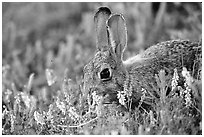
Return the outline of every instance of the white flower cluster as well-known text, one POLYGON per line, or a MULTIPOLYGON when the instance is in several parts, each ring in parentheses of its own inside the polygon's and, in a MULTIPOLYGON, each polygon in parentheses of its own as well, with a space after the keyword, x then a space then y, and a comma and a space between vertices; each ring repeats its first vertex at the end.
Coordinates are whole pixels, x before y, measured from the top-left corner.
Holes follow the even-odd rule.
POLYGON ((8 102, 9 104, 10 100, 10 96, 12 95, 12 91, 8 89, 7 89, 5 93, 4 91, 4 100, 8 102))
POLYGON ((117 97, 119 100, 119 102, 120 104, 125 106, 126 104, 125 103, 126 99, 125 98, 126 94, 125 91, 117 91, 118 93, 117 92, 117 97))
POLYGON ((139 103, 138 108, 141 107, 141 106, 143 102, 146 97, 146 95, 145 95, 147 92, 147 90, 143 88, 141 90, 142 94, 141 99, 139 103))
POLYGON ((143 102, 145 98, 146 95, 145 95, 147 92, 147 90, 143 88, 140 90, 142 91, 141 102, 143 102))
POLYGON ((185 102, 186 106, 190 106, 192 103, 191 98, 191 94, 190 94, 192 91, 190 87, 189 87, 193 81, 193 78, 191 76, 189 71, 186 71, 188 70, 184 67, 182 71, 182 74, 185 79, 185 84, 184 82, 185 90, 183 91, 184 93, 185 102))
POLYGON ((123 91, 116 91, 118 92, 117 95, 118 100, 119 98, 119 103, 124 106, 127 107, 127 106, 126 102, 127 104, 130 100, 129 100, 132 95, 133 88, 132 84, 133 86, 133 81, 131 76, 129 75, 127 75, 127 77, 124 83, 124 87, 123 91), (126 96, 128 100, 126 101, 126 96))
POLYGON ((61 110, 64 115, 65 115, 66 111, 66 107, 65 103, 60 101, 58 97, 56 103, 56 104, 59 109, 61 110))
POLYGON ((70 116, 72 120, 76 120, 80 118, 80 116, 76 113, 76 109, 74 107, 70 107, 68 110, 69 114, 69 118, 70 116))
POLYGON ((92 100, 93 102, 90 107, 93 108, 93 109, 99 117, 102 113, 101 110, 102 110, 101 107, 103 106, 101 106, 103 99, 103 97, 99 95, 96 94, 96 91, 95 91, 90 95, 92 96, 92 100))
POLYGON ((184 67, 183 66, 182 74, 186 81, 187 85, 189 85, 193 82, 193 78, 191 76, 189 71, 186 71, 188 70, 184 67))
POLYGON ((22 92, 21 95, 22 99, 24 102, 27 108, 31 108, 30 107, 31 103, 30 105, 31 101, 30 97, 26 94, 22 92))
POLYGON ((172 91, 177 87, 179 78, 178 73, 176 68, 175 67, 174 72, 171 84, 172 90, 172 91))
POLYGON ((46 75, 47 82, 49 86, 53 85, 57 80, 57 76, 56 75, 52 69, 46 69, 45 73, 46 75))
POLYGON ((95 105, 101 104, 100 103, 102 99, 102 96, 97 95, 95 90, 92 94, 93 104, 92 103, 93 107, 95 105))
POLYGON ((52 118, 54 118, 52 114, 53 105, 51 104, 49 107, 49 108, 48 112, 42 111, 44 112, 40 113, 36 111, 34 113, 34 118, 38 125, 39 124, 43 126, 47 121, 51 121, 50 122, 52 125, 54 123, 54 119, 52 118))
POLYGON ((45 124, 45 120, 44 119, 43 114, 41 114, 36 111, 34 113, 34 119, 36 120, 37 124, 44 125, 45 124))
POLYGON ((14 96, 14 97, 16 104, 20 104, 21 100, 20 98, 21 94, 19 92, 18 94, 14 96))
POLYGON ((184 90, 185 96, 184 95, 185 99, 185 102, 186 106, 190 106, 192 104, 191 97, 191 93, 190 95, 191 91, 191 90, 186 83, 184 84, 186 89, 184 90))
POLYGON ((51 122, 52 125, 54 122, 53 116, 52 113, 53 105, 51 103, 49 106, 49 109, 47 113, 46 112, 46 116, 47 120, 51 122))
POLYGON ((4 110, 3 110, 2 114, 2 118, 3 120, 5 116, 9 114, 9 112, 6 106, 4 105, 2 106, 4 110))
POLYGON ((16 117, 13 113, 10 114, 11 126, 11 132, 14 132, 15 123, 16 117))

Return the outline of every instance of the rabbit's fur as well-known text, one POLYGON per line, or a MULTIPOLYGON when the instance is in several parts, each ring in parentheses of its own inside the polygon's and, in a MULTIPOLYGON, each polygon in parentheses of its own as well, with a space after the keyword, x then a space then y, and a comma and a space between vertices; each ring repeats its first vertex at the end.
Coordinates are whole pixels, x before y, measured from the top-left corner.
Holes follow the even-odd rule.
POLYGON ((152 46, 140 54, 125 61, 123 61, 123 53, 126 47, 127 43, 127 34, 125 20, 121 14, 111 14, 110 8, 104 7, 99 8, 94 17, 96 31, 97 33, 97 51, 94 57, 84 68, 84 89, 85 95, 92 93, 94 90, 99 95, 105 96, 105 100, 104 103, 115 101, 117 102, 117 95, 118 91, 123 91, 132 92, 130 96, 133 100, 133 102, 137 102, 140 98, 142 94, 141 90, 144 89, 153 93, 158 86, 155 79, 155 74, 158 74, 160 70, 165 70, 166 75, 172 76, 168 78, 172 78, 175 68, 177 68, 179 74, 181 74, 182 68, 185 67, 190 71, 194 71, 194 75, 195 77, 201 67, 201 62, 197 56, 201 55, 201 43, 194 43, 189 41, 183 40, 175 40, 163 42, 156 45, 152 46))

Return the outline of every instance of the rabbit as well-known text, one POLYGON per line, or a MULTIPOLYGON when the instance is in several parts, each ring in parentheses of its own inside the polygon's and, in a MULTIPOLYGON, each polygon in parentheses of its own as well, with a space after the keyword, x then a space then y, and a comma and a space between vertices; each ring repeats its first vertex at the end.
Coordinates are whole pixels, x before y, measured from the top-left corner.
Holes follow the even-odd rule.
POLYGON ((188 71, 193 71, 198 72, 199 70, 201 62, 199 60, 195 63, 197 56, 200 55, 201 57, 201 42, 191 42, 187 40, 172 40, 164 42, 159 43, 150 47, 143 52, 135 56, 124 61, 123 58, 123 54, 127 46, 127 34, 126 23, 124 18, 122 14, 112 14, 110 9, 107 7, 100 7, 95 14, 94 19, 94 23, 96 31, 96 47, 97 49, 94 57, 90 60, 88 64, 84 66, 84 96, 86 97, 92 93, 96 91, 96 94, 104 97, 103 104, 109 104, 113 102, 118 102, 117 95, 118 91, 126 91, 128 95, 132 100, 136 105, 141 98, 142 94, 142 90, 146 90, 155 94, 155 87, 158 87, 157 82, 156 84, 155 74, 158 74, 160 70, 165 70, 165 74, 173 76, 174 70, 176 67, 179 74, 181 74, 182 68, 186 67, 188 71))

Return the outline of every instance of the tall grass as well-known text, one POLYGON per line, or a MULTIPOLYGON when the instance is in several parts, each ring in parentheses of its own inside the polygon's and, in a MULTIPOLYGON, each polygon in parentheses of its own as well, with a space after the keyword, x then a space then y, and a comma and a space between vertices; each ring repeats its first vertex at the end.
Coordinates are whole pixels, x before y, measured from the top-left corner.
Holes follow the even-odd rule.
POLYGON ((108 105, 103 105, 99 102, 103 99, 93 93, 94 99, 86 101, 83 97, 83 66, 93 57, 95 49, 95 32, 93 26, 93 17, 94 13, 99 6, 105 5, 110 7, 114 12, 123 13, 127 21, 128 39, 128 47, 125 58, 135 55, 150 46, 158 42, 171 39, 189 39, 193 41, 199 41, 201 38, 201 10, 202 8, 200 3, 168 3, 164 4, 152 3, 3 3, 2 28, 2 62, 2 134, 109 134, 113 135, 122 134, 202 134, 202 87, 201 74, 199 74, 200 78, 193 78, 185 68, 183 71, 185 75, 181 76, 186 80, 183 87, 177 86, 177 79, 182 78, 177 76, 175 69, 173 79, 166 78, 162 69, 156 77, 159 89, 156 89, 160 96, 154 100, 151 105, 151 109, 144 108, 144 101, 149 95, 148 91, 143 90, 143 95, 138 106, 134 109, 128 109, 121 105, 114 104, 108 105), (167 89, 172 89, 170 94, 166 95, 167 89), (89 103, 92 101, 96 103, 89 103))

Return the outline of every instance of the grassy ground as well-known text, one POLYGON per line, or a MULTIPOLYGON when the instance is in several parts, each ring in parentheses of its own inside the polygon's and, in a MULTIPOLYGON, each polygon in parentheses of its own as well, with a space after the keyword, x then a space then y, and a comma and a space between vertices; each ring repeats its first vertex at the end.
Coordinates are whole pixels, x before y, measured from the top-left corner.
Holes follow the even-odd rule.
POLYGON ((142 103, 145 93, 139 104, 134 110, 126 111, 122 105, 105 105, 97 104, 97 96, 95 96, 95 105, 85 104, 83 101, 82 91, 83 81, 83 66, 93 57, 95 49, 95 36, 93 20, 94 13, 99 6, 105 5, 110 7, 114 12, 123 13, 127 21, 128 39, 128 48, 125 54, 125 58, 135 55, 141 51, 158 42, 171 39, 188 39, 194 41, 200 41, 202 32, 201 29, 201 10, 202 8, 201 3, 169 3, 165 4, 151 3, 3 3, 2 28, 2 86, 2 134, 108 134, 115 135, 120 134, 202 134, 202 115, 201 78, 184 77, 186 85, 180 88, 176 83, 177 79, 176 70, 174 79, 167 81, 162 70, 156 77, 158 84, 161 88, 156 91, 160 93, 160 97, 151 105, 151 110, 144 109, 142 103), (166 97, 166 91, 167 83, 173 83, 170 88, 176 88, 181 94, 172 94, 166 97))

